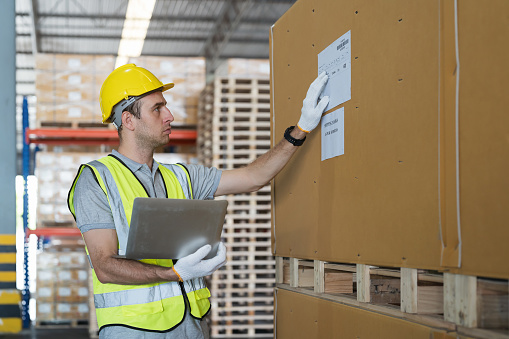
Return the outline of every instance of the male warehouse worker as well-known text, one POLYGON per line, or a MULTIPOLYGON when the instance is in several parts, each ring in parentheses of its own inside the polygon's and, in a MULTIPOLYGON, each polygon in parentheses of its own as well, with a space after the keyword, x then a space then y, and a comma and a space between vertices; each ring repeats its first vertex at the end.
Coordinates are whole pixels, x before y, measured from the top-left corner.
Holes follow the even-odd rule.
POLYGON ((328 102, 328 97, 324 97, 316 104, 328 78, 324 72, 311 84, 304 102, 298 128, 289 128, 280 142, 276 146, 244 168, 226 171, 195 165, 160 164, 153 160, 154 149, 169 143, 173 118, 162 93, 173 87, 174 83, 162 84, 150 71, 130 63, 114 70, 103 83, 100 95, 103 122, 112 123, 117 127, 120 141, 119 148, 108 156, 81 166, 69 194, 69 207, 84 238, 93 270, 94 299, 101 338, 208 338, 207 322, 202 320, 211 308, 208 298, 211 294, 205 286, 203 277, 211 274, 226 263, 226 247, 221 243, 215 257, 207 260, 202 259, 211 251, 210 244, 198 249, 195 253, 180 259, 175 264, 170 260, 130 260, 114 258, 116 254, 125 252, 134 197, 147 197, 193 199, 211 199, 216 196, 256 191, 264 186, 282 169, 305 139, 305 135, 316 127, 328 102))

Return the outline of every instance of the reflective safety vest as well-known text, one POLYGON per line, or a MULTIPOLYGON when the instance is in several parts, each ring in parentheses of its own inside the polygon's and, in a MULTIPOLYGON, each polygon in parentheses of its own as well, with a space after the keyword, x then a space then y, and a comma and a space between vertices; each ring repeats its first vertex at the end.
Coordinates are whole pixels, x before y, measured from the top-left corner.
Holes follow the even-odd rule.
MULTIPOLYGON (((200 319, 204 317, 210 309, 210 292, 206 287, 203 277, 182 282, 163 282, 140 285, 130 285, 104 284, 99 281, 92 266, 93 277, 94 299, 99 329, 113 325, 120 325, 138 329, 159 332, 169 331, 178 326, 184 319, 186 307, 190 306, 190 312, 193 317, 200 319)), ((69 192, 68 203, 71 212, 75 217, 74 202, 74 192, 77 180, 86 166, 90 168, 98 184, 106 194, 113 217, 118 238, 119 254, 125 254, 133 205, 135 197, 148 197, 148 193, 144 186, 134 174, 120 159, 111 154, 108 156, 81 166, 69 192)), ((163 179, 165 185, 167 198, 180 199, 193 198, 190 179, 186 167, 179 165, 186 174, 190 192, 185 193, 175 174, 169 169, 161 165, 157 168, 163 179)), ((169 259, 145 259, 140 262, 167 267, 173 267, 173 262, 169 259)))

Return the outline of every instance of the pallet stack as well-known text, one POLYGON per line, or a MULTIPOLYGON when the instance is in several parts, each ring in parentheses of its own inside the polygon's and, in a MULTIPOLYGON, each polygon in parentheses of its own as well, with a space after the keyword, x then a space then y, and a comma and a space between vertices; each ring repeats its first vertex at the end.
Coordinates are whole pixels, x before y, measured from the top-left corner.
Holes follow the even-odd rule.
MULTIPOLYGON (((275 275, 275 263, 270 250, 270 228, 271 206, 270 187, 266 186, 256 193, 232 195, 224 197, 229 203, 223 234, 223 240, 227 248, 228 263, 221 270, 212 275, 210 286, 212 297, 211 329, 213 338, 268 338, 273 336, 273 291, 275 275)), ((228 170, 245 166, 270 149, 270 133, 269 83, 268 78, 245 78, 230 76, 218 77, 202 93, 198 129, 202 138, 199 149, 199 158, 206 165, 210 165, 222 170, 228 170)))

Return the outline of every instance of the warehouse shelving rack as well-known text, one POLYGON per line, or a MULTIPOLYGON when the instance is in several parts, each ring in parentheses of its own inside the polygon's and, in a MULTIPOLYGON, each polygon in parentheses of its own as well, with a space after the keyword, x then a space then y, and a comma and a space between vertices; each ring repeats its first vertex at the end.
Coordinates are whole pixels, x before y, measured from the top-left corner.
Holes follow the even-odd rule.
MULTIPOLYGON (((29 266, 28 251, 29 253, 28 240, 29 236, 33 234, 38 237, 65 236, 81 236, 80 231, 76 228, 67 228, 51 227, 32 230, 28 228, 28 188, 27 183, 30 170, 30 144, 39 145, 76 145, 85 146, 118 145, 118 135, 116 130, 109 129, 85 128, 45 128, 29 129, 28 99, 24 96, 23 103, 22 119, 23 129, 23 135, 22 170, 24 182, 23 213, 24 245, 24 285, 22 295, 22 316, 23 328, 30 328, 29 306, 30 298, 28 264, 29 266)), ((191 145, 196 143, 197 135, 196 129, 188 128, 181 128, 174 126, 172 130, 170 143, 167 146, 186 145, 191 145)))

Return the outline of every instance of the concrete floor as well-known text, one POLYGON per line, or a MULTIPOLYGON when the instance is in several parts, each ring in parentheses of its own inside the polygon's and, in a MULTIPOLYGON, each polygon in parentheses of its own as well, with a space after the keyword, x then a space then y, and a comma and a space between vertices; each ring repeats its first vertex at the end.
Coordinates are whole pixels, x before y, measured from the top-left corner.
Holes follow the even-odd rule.
POLYGON ((0 338, 5 339, 89 339, 89 333, 88 328, 78 328, 46 329, 36 328, 32 327, 31 329, 27 330, 23 330, 22 332, 15 334, 0 334, 0 338))

